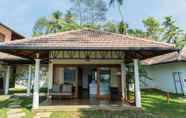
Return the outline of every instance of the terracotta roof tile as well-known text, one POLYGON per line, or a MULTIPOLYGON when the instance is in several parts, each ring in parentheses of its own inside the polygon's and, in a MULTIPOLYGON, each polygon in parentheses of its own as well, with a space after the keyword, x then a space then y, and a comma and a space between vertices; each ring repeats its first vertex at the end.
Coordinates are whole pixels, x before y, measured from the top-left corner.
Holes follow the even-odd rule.
POLYGON ((141 62, 145 65, 152 65, 157 64, 168 63, 173 62, 186 61, 186 46, 179 52, 175 51, 175 52, 170 53, 158 56, 151 58, 146 59, 141 62))
POLYGON ((76 30, 59 33, 46 35, 37 37, 14 41, 3 43, 0 45, 0 49, 2 47, 7 48, 12 48, 10 47, 17 49, 17 48, 32 49, 111 49, 126 50, 137 49, 135 50, 142 49, 147 49, 145 50, 152 49, 157 49, 162 50, 173 49, 174 46, 166 43, 161 43, 146 39, 133 37, 114 33, 98 31, 90 29, 83 29, 81 30, 76 30))

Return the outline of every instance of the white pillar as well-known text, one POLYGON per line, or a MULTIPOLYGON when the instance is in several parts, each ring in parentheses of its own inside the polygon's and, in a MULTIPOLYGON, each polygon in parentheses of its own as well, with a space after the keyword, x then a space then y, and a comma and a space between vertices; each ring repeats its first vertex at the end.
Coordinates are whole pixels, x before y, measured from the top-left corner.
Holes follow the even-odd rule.
POLYGON ((30 96, 31 92, 31 86, 32 72, 32 65, 29 65, 28 68, 28 73, 27 86, 27 96, 30 96))
POLYGON ((33 107, 34 109, 39 107, 39 84, 40 70, 40 59, 35 59, 35 77, 34 82, 33 97, 33 107))
POLYGON ((139 69, 138 65, 139 61, 138 59, 135 59, 133 60, 134 64, 134 73, 135 77, 134 75, 135 81, 135 98, 136 106, 137 108, 141 108, 141 98, 140 87, 139 74, 139 69))
POLYGON ((9 86, 10 72, 10 66, 8 64, 6 72, 5 85, 5 92, 4 90, 6 96, 8 93, 9 86))
POLYGON ((125 68, 125 64, 123 61, 121 64, 121 80, 122 94, 122 100, 125 100, 126 94, 126 90, 125 92, 126 88, 126 75, 125 68))
POLYGON ((51 62, 49 62, 48 67, 48 93, 49 95, 49 90, 52 89, 53 79, 53 63, 51 62))

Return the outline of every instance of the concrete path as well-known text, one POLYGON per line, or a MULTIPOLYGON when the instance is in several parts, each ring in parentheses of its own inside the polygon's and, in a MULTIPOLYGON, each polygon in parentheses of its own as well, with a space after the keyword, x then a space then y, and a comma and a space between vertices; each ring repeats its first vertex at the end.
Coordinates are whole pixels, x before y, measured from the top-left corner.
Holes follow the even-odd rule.
MULTIPOLYGON (((13 109, 9 109, 7 113, 8 117, 9 118, 21 118, 26 117, 26 114, 22 111, 23 110, 19 108, 15 108, 13 109)), ((39 112, 35 114, 34 118, 49 118, 52 112, 39 112)))
POLYGON ((51 112, 40 112, 36 113, 36 114, 34 118, 49 118, 49 117, 51 114, 51 112))
POLYGON ((9 118, 21 118, 25 116, 25 113, 21 110, 23 109, 16 108, 14 109, 9 109, 7 113, 8 117, 9 118))

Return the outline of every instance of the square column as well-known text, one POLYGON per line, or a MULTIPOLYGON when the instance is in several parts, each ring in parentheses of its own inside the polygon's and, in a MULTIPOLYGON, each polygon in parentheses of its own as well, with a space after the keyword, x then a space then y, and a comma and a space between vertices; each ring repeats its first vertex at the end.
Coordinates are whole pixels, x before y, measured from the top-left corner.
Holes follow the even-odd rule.
POLYGON ((31 94, 31 86, 32 72, 32 65, 29 65, 28 68, 28 73, 27 86, 27 96, 30 96, 31 94))
POLYGON ((121 64, 121 86, 122 96, 122 100, 126 100, 126 94, 127 96, 126 91, 126 77, 125 64, 123 61, 121 64))
POLYGON ((32 105, 33 109, 37 109, 39 106, 39 84, 40 70, 40 59, 35 59, 35 77, 34 82, 33 97, 33 107, 32 105))
POLYGON ((5 84, 5 92, 4 90, 6 96, 7 95, 8 95, 9 84, 10 76, 10 65, 8 65, 6 71, 5 84))
POLYGON ((135 86, 135 98, 136 106, 137 108, 141 108, 141 98, 140 87, 139 74, 139 64, 138 66, 139 60, 137 59, 135 59, 133 60, 134 64, 134 72, 135 86))

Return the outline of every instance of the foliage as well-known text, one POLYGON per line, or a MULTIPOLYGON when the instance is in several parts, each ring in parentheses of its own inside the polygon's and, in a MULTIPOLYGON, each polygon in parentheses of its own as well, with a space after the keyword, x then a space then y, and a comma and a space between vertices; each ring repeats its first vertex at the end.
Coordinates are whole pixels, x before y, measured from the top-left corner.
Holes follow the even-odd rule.
POLYGON ((77 21, 78 19, 80 23, 80 25, 85 24, 94 24, 100 21, 104 21, 106 18, 106 12, 108 11, 106 3, 104 0, 71 0, 74 5, 73 5, 72 9, 75 13, 77 17, 77 21))
POLYGON ((164 26, 165 33, 164 31, 163 36, 163 41, 164 39, 167 43, 171 43, 176 44, 176 41, 180 35, 181 33, 182 35, 182 30, 177 26, 175 21, 173 20, 171 16, 167 16, 167 18, 166 16, 162 25, 164 26))
POLYGON ((72 8, 65 13, 64 14, 60 11, 58 10, 52 13, 50 16, 46 17, 42 17, 38 19, 33 28, 33 36, 44 34, 59 32, 84 28, 90 28, 98 30, 102 30, 115 33, 126 34, 133 36, 140 37, 146 37, 153 40, 175 44, 176 46, 177 47, 181 49, 185 44, 186 39, 185 35, 182 30, 178 27, 175 21, 171 16, 168 16, 164 18, 163 22, 161 22, 155 18, 153 17, 148 17, 141 21, 144 24, 145 30, 143 30, 135 28, 130 28, 129 30, 129 26, 124 20, 123 14, 121 10, 121 6, 124 4, 124 0, 109 0, 109 6, 117 4, 118 5, 118 9, 121 17, 121 21, 119 23, 110 21, 104 22, 106 23, 100 22, 106 20, 106 12, 108 11, 107 6, 104 0, 70 0, 73 4, 72 8))
POLYGON ((3 108, 1 109, 0 110, 0 118, 7 118, 7 109, 3 108))
POLYGON ((67 10, 66 14, 64 15, 64 19, 66 23, 74 23, 75 21, 75 15, 71 10, 67 10))
POLYGON ((115 4, 116 1, 119 5, 123 5, 124 0, 110 0, 109 3, 111 5, 115 4))
POLYGON ((123 6, 124 0, 110 0, 109 3, 110 7, 112 4, 114 7, 115 3, 117 3, 118 9, 119 15, 120 13, 121 21, 124 21, 124 18, 123 13, 121 9, 121 6, 123 6))
POLYGON ((160 38, 160 34, 162 30, 160 26, 160 22, 156 19, 153 17, 149 17, 147 18, 142 21, 144 25, 144 26, 146 29, 146 36, 152 39, 157 40, 160 38))
MULTIPOLYGON (((143 64, 139 64, 139 71, 140 81, 143 82, 142 78, 149 79, 147 80, 152 80, 152 78, 150 77, 145 69, 145 66, 143 64)), ((128 63, 130 64, 127 64, 126 68, 127 66, 127 73, 129 78, 127 79, 131 79, 134 80, 133 74, 134 76, 134 70, 133 72, 134 68, 134 64, 132 63, 128 63)))
POLYGON ((71 11, 67 11, 67 12, 63 17, 62 12, 61 12, 57 10, 58 11, 53 12, 50 16, 46 17, 42 17, 37 20, 33 28, 33 36, 36 36, 44 34, 60 32, 65 31, 77 29, 80 27, 76 22, 75 24, 74 17, 74 16, 72 12, 71 11))
POLYGON ((144 30, 136 29, 128 29, 128 31, 127 31, 129 35, 139 37, 146 37, 146 32, 142 31, 144 30))
POLYGON ((178 49, 182 49, 186 44, 186 34, 183 34, 179 36, 178 37, 176 40, 176 46, 178 49))
POLYGON ((118 25, 118 29, 120 34, 126 34, 127 33, 128 25, 129 24, 127 24, 123 21, 121 21, 118 25))
POLYGON ((111 21, 109 21, 105 23, 102 27, 104 31, 112 32, 116 33, 118 31, 118 27, 117 24, 111 21))

